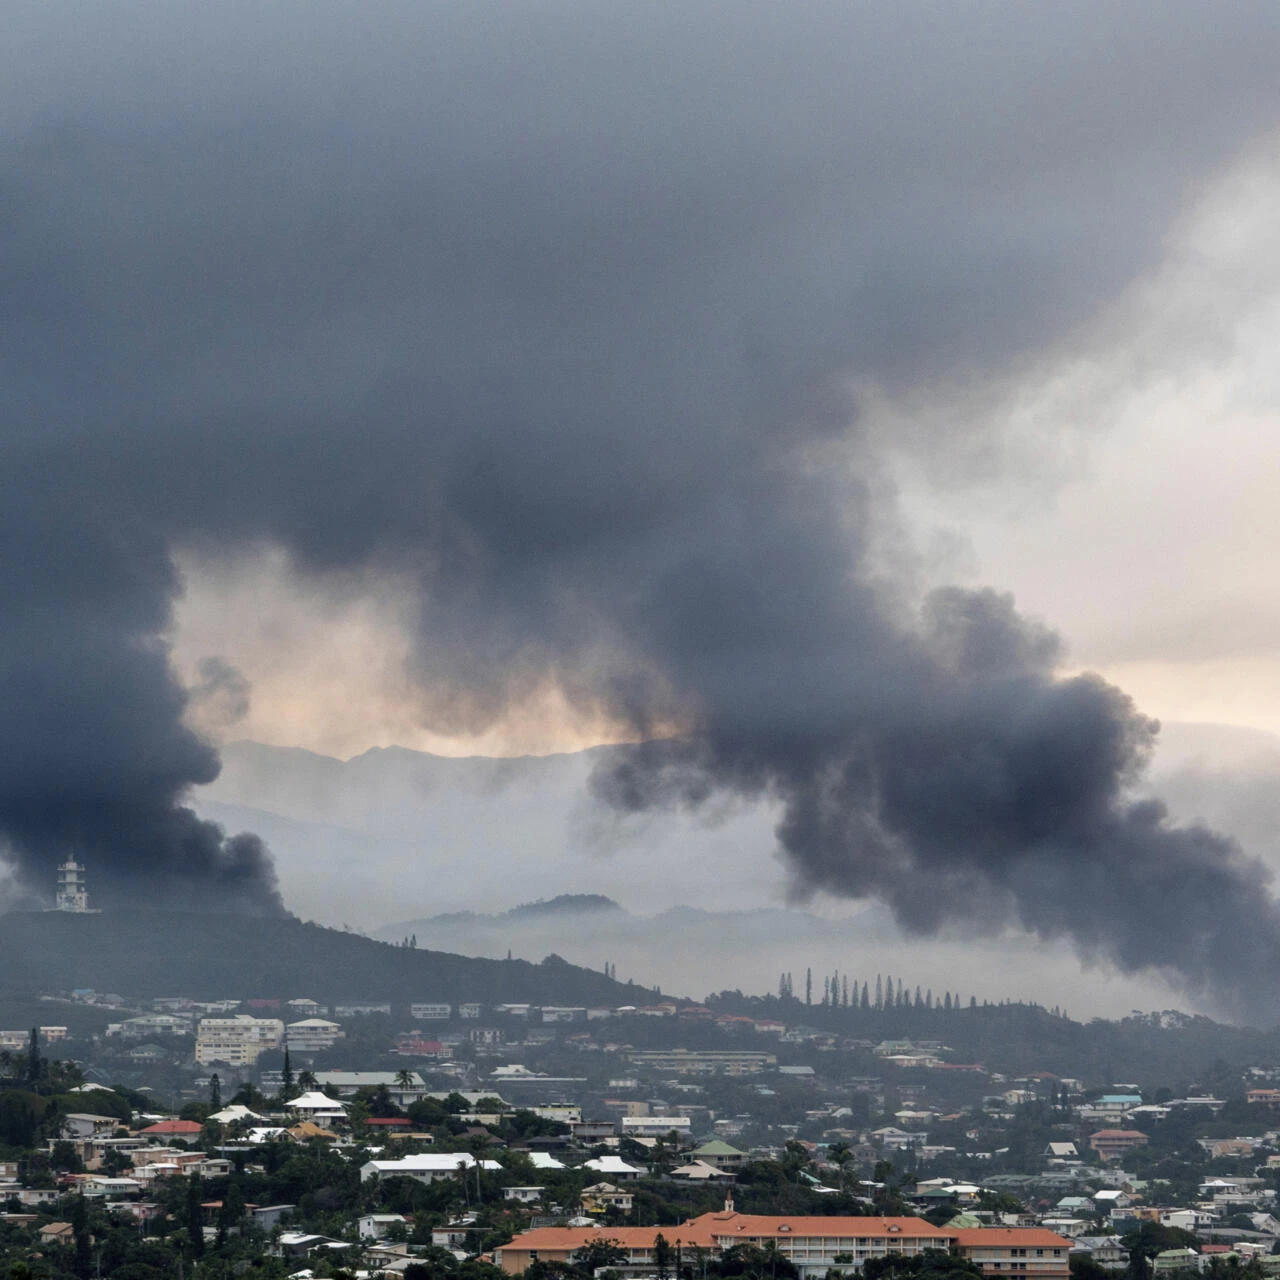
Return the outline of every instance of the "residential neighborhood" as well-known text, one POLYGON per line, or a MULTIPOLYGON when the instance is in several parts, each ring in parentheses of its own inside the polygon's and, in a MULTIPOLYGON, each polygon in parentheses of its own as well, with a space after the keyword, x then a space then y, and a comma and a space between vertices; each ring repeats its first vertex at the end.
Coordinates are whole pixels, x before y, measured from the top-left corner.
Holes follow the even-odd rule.
MULTIPOLYGON (((896 993, 846 1013, 843 982, 828 981, 825 1003, 731 998, 578 1008, 449 1000, 332 1002, 309 996, 133 999, 85 990, 50 995, 67 1022, 6 1031, 0 1069, 0 1258, 42 1256, 50 1275, 77 1274, 100 1256, 141 1276, 222 1261, 273 1276, 380 1275, 545 1276, 611 1272, 628 1277, 769 1275, 808 1280, 911 1266, 913 1276, 958 1267, 977 1277, 1100 1280, 1107 1275, 1280 1274, 1280 1064, 1219 1065, 1180 1091, 1157 1082, 1083 1078, 1043 1066, 1016 1075, 973 1060, 967 1036, 1007 1015, 949 995, 941 1009, 896 993), (847 1034, 848 1026, 895 1031, 868 1038, 847 1034), (934 1027, 935 1035, 902 1034, 909 1025, 934 1027)), ((1008 1015, 1071 1026, 1058 1014, 1026 1008, 1008 1015)))

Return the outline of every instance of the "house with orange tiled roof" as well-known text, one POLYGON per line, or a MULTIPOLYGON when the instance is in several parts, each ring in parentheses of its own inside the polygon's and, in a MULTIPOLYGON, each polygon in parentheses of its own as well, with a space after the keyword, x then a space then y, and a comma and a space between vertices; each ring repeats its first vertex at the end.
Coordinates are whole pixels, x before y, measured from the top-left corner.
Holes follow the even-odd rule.
POLYGON ((956 1251, 979 1266, 985 1276, 1000 1277, 1004 1280, 1068 1280, 1071 1241, 1047 1229, 985 1227, 953 1230, 956 1251))
POLYGON ((912 1256, 928 1250, 956 1251, 976 1262, 986 1275, 1006 1280, 1067 1280, 1070 1241, 1047 1230, 1031 1228, 980 1228, 969 1230, 937 1227, 922 1218, 738 1214, 729 1200, 724 1211, 705 1214, 677 1226, 625 1227, 544 1227, 525 1232, 494 1251, 495 1263, 508 1274, 521 1274, 533 1261, 569 1262, 577 1251, 593 1241, 612 1241, 627 1252, 627 1268, 652 1267, 659 1234, 673 1250, 699 1248, 719 1253, 738 1245, 773 1246, 799 1270, 801 1280, 820 1280, 832 1267, 858 1272, 868 1259, 893 1255, 912 1256))
POLYGON ((954 1233, 917 1218, 819 1217, 737 1214, 729 1203, 724 1212, 704 1214, 677 1226, 616 1228, 594 1227, 578 1228, 556 1227, 538 1228, 522 1234, 495 1251, 495 1263, 510 1274, 521 1274, 534 1260, 568 1262, 574 1253, 593 1240, 609 1240, 627 1251, 630 1268, 651 1266, 659 1234, 674 1249, 702 1248, 716 1253, 744 1243, 761 1247, 771 1243, 800 1270, 801 1280, 827 1275, 837 1254, 854 1259, 849 1269, 858 1269, 867 1258, 893 1253, 911 1255, 930 1249, 949 1249, 954 1233))
POLYGON ((138 1136, 148 1139, 168 1139, 175 1138, 188 1139, 198 1138, 202 1131, 202 1126, 197 1122, 179 1119, 167 1119, 152 1124, 140 1130, 138 1136))

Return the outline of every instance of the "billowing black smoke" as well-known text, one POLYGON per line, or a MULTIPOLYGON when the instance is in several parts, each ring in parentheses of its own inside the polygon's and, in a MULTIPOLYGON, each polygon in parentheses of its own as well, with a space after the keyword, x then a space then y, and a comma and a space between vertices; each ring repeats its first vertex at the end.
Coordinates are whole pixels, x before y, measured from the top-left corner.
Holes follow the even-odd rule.
POLYGON ((1219 836, 1169 827, 1160 812, 1125 799, 1155 732, 1119 692, 1092 678, 1057 679, 1057 643, 996 595, 947 591, 921 602, 875 569, 886 516, 849 387, 861 379, 902 387, 947 371, 990 370, 1053 342, 1158 256, 1162 231, 1194 185, 1276 119, 1272 74, 1279 37, 1267 11, 1111 5, 1090 24, 1045 7, 775 4, 493 6, 425 3, 378 29, 358 6, 121 4, 73 43, 33 6, 4 52, 0 523, 7 622, 0 644, 0 826, 27 878, 74 850, 109 872, 110 891, 276 902, 269 863, 250 836, 229 841, 180 806, 185 790, 215 773, 215 754, 189 731, 164 646, 180 550, 230 557, 282 545, 300 574, 412 574, 422 587, 417 671, 434 725, 477 730, 547 678, 641 730, 684 725, 681 739, 642 746, 596 787, 619 805, 693 804, 726 791, 782 800, 781 840, 801 887, 883 897, 916 930, 973 912, 1023 924, 1127 968, 1162 967, 1224 999, 1241 956, 1274 957, 1280 933, 1260 869, 1219 836))

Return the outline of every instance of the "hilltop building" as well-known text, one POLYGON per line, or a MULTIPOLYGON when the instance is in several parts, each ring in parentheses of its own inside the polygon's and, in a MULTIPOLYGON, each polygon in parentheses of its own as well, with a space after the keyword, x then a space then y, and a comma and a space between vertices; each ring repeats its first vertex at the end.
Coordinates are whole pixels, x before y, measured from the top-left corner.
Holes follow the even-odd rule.
POLYGON ((58 876, 54 910, 83 914, 97 913, 89 907, 84 865, 76 862, 74 858, 70 858, 58 867, 58 876))

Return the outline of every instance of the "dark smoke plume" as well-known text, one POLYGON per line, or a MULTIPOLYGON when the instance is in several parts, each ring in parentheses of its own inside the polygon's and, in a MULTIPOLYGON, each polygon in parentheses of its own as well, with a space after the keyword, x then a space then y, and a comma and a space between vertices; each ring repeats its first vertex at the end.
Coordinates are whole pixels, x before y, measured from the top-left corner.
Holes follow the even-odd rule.
POLYGON ((43 8, 17 6, 3 61, 0 525, 8 625, 0 642, 0 827, 28 879, 74 848, 101 865, 113 891, 276 900, 269 865, 251 836, 230 841, 180 807, 185 790, 215 774, 215 754, 188 730, 165 647, 178 551, 231 558, 281 545, 300 575, 409 573, 422 587, 417 672, 436 725, 477 730, 547 678, 641 731, 679 723, 682 739, 643 745, 596 787, 618 805, 695 804, 725 791, 783 801, 781 841, 801 887, 880 896, 919 931, 962 913, 1010 919, 1130 970, 1157 966, 1244 1013, 1273 1015, 1267 993, 1234 993, 1236 972, 1266 972, 1280 934, 1262 870, 1220 836, 1170 826, 1158 808, 1126 799, 1155 733, 1120 692, 1093 678, 1057 679, 1057 643, 996 595, 948 590, 921 604, 874 570, 885 515, 848 386, 860 379, 899 388, 959 370, 993 371, 1054 343, 1159 256, 1161 235, 1194 187, 1277 119, 1273 73, 1280 37, 1270 7, 1112 4, 1091 12, 998 4, 466 4, 383 13, 329 4, 120 4, 69 41, 43 8))

